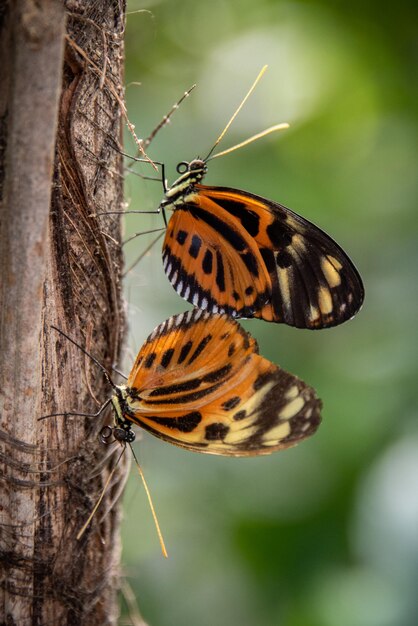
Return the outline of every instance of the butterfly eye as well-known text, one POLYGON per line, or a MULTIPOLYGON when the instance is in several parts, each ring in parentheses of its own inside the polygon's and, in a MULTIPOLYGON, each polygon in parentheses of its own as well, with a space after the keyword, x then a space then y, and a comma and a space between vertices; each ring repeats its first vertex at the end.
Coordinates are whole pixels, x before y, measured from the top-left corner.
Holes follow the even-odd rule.
POLYGON ((205 168, 205 163, 202 159, 198 158, 194 159, 196 160, 191 161, 189 165, 189 169, 190 171, 195 170, 201 170, 205 168))
POLYGON ((189 163, 184 161, 182 162, 181 162, 177 165, 176 170, 179 174, 182 174, 188 171, 189 169, 189 163))
POLYGON ((101 429, 100 434, 100 439, 103 444, 109 444, 113 434, 113 429, 109 426, 105 426, 101 429))
POLYGON ((101 429, 100 434, 100 439, 104 444, 108 444, 115 440, 120 442, 124 442, 131 443, 135 440, 135 435, 134 431, 130 428, 125 428, 105 426, 101 429))

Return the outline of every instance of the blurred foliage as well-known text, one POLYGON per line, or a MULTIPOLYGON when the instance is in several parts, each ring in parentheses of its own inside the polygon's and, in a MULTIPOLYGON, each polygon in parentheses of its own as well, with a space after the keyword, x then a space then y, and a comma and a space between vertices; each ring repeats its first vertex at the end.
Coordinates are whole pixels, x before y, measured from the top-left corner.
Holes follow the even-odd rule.
MULTIPOLYGON (((347 250, 365 279, 366 297, 364 308, 352 322, 328 331, 310 332, 254 321, 244 323, 260 343, 261 353, 313 385, 324 402, 323 422, 316 436, 297 448, 262 459, 228 459, 192 454, 143 435, 136 449, 151 488, 170 554, 167 562, 161 556, 139 477, 133 473, 125 495, 124 567, 143 616, 150 626, 229 626, 233 624, 267 626, 412 626, 418 623, 418 440, 416 392, 417 344, 415 337, 417 302, 417 186, 415 173, 417 152, 416 9, 412 3, 379 4, 374 0, 349 4, 338 1, 281 2, 272 0, 156 1, 130 3, 126 37, 126 74, 129 115, 140 137, 146 137, 187 88, 197 82, 197 87, 150 146, 149 156, 166 164, 169 181, 173 181, 177 162, 206 154, 264 63, 270 68, 223 140, 226 148, 273 124, 287 120, 292 128, 210 163, 207 183, 243 188, 281 202, 321 226, 347 250)), ((159 241, 128 275, 126 294, 131 324, 130 356, 125 369, 150 331, 168 316, 187 309, 163 275, 159 241)), ((161 185, 130 175, 125 186, 130 208, 147 211, 157 208, 162 192, 161 185)), ((161 216, 127 215, 127 234, 162 226, 161 216)), ((128 265, 152 241, 145 235, 126 246, 128 265)), ((141 174, 152 175, 149 166, 142 165, 141 174)), ((127 137, 127 150, 134 154, 134 145, 127 137)), ((130 623, 125 605, 124 623, 130 623)))

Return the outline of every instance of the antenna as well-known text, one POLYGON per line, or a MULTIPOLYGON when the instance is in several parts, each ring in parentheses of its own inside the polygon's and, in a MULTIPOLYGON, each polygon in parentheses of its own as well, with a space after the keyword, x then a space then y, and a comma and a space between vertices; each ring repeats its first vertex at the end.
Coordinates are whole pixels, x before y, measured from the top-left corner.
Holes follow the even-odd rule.
POLYGON ((261 70, 254 82, 236 110, 214 144, 204 161, 207 162, 213 159, 227 154, 265 136, 277 131, 289 128, 289 124, 283 123, 275 125, 259 133, 232 147, 218 153, 212 156, 213 151, 223 138, 234 120, 264 74, 268 67, 266 64, 261 70))
POLYGON ((53 325, 50 326, 68 340, 80 350, 87 356, 100 368, 104 375, 108 383, 111 385, 113 389, 116 389, 116 384, 112 380, 108 372, 104 366, 91 354, 73 339, 63 331, 57 327, 53 325))
POLYGON ((280 123, 262 131, 238 144, 221 152, 217 153, 206 159, 206 162, 213 159, 218 157, 223 156, 233 151, 251 143, 261 138, 274 132, 287 129, 290 127, 288 123, 280 123))
MULTIPOLYGON (((114 390, 118 387, 112 380, 107 370, 96 358, 62 330, 52 324, 51 327, 68 340, 93 361, 100 369, 104 375, 107 382, 111 385, 114 390)), ((105 409, 111 402, 111 397, 105 401, 96 413, 86 413, 70 411, 61 412, 45 415, 38 418, 39 421, 52 417, 68 416, 91 417, 99 417, 105 409)))
MULTIPOLYGON (((165 558, 168 558, 168 555, 164 540, 148 486, 142 469, 139 463, 135 453, 130 443, 129 444, 130 448, 137 468, 143 484, 150 508, 160 544, 162 553, 165 558)), ((90 524, 99 507, 108 488, 113 476, 126 449, 126 442, 123 442, 123 448, 117 459, 115 466, 111 470, 99 497, 87 520, 80 530, 77 535, 77 540, 80 540, 83 535, 90 524)))
POLYGON ((61 416, 65 417, 69 416, 90 417, 99 417, 105 409, 112 402, 110 397, 99 409, 96 413, 91 414, 89 413, 85 413, 70 411, 55 413, 42 416, 36 420, 39 421, 52 417, 57 417, 61 416))
POLYGON ((125 446, 121 452, 117 460, 115 465, 112 469, 107 479, 100 495, 94 507, 87 520, 83 526, 78 533, 76 539, 80 540, 83 535, 91 522, 104 496, 112 478, 116 470, 124 452, 125 452, 125 446))
POLYGON ((236 110, 212 147, 206 158, 204 159, 205 163, 209 158, 218 144, 220 143, 227 131, 249 97, 264 74, 268 67, 267 65, 264 65, 254 82, 245 96, 236 110))
POLYGON ((194 83, 191 88, 185 92, 182 96, 173 106, 167 114, 163 117, 161 121, 157 126, 145 140, 143 140, 142 145, 145 149, 147 148, 161 129, 170 122, 170 118, 179 107, 182 102, 187 98, 196 86, 194 83))
POLYGON ((123 272, 122 277, 123 278, 134 268, 151 249, 162 236, 164 232, 161 232, 145 249, 135 260, 136 261, 132 262, 130 266, 123 272))
POLYGON ((152 500, 150 492, 143 473, 134 451, 131 445, 129 443, 135 462, 136 466, 142 480, 149 504, 153 518, 159 540, 163 556, 168 559, 168 555, 163 537, 158 520, 152 500))

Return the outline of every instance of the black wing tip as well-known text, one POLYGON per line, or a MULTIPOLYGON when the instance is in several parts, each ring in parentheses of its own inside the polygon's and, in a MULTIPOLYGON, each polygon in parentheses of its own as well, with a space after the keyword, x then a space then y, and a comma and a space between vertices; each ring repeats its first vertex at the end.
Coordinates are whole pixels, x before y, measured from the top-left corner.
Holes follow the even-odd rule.
POLYGON ((295 328, 311 330, 319 330, 336 327, 345 323, 353 319, 361 310, 363 306, 365 296, 363 286, 361 283, 361 290, 351 292, 352 296, 351 302, 347 300, 342 303, 339 308, 333 310, 328 314, 324 314, 319 311, 319 316, 313 320, 309 315, 309 311, 304 311, 296 317, 291 311, 281 319, 273 320, 279 323, 284 323, 295 328))
POLYGON ((277 367, 259 376, 253 385, 256 392, 264 386, 270 386, 266 394, 257 410, 258 414, 256 423, 257 429, 253 436, 244 442, 242 448, 237 447, 237 455, 268 454, 290 447, 311 436, 316 432, 322 420, 321 414, 322 402, 317 396, 314 389, 295 376, 277 367))

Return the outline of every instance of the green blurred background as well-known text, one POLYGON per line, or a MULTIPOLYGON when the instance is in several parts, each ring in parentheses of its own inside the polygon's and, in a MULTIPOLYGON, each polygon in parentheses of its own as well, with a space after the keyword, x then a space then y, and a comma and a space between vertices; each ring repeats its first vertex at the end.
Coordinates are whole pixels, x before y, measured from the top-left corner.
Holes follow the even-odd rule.
MULTIPOLYGON (((413 626, 418 623, 418 461, 416 323, 417 314, 416 165, 417 149, 415 20, 413 4, 322 2, 153 0, 130 3, 128 16, 126 77, 129 114, 139 136, 145 138, 184 91, 196 82, 198 86, 152 143, 150 157, 166 162, 168 179, 174 181, 176 163, 206 154, 264 63, 270 68, 223 141, 224 149, 271 125, 286 120, 292 128, 210 163, 207 183, 238 187, 277 200, 318 224, 345 248, 362 274, 367 292, 364 307, 354 320, 335 329, 313 332, 253 321, 244 324, 259 341, 261 353, 314 386, 324 403, 323 422, 316 436, 294 449, 264 458, 232 459, 193 454, 144 435, 135 448, 150 485, 169 552, 168 562, 162 557, 139 477, 133 471, 125 494, 123 538, 124 573, 133 590, 144 620, 151 626, 413 626)), ((126 291, 130 322, 130 351, 125 370, 149 333, 160 321, 189 307, 176 293, 163 275, 160 241, 127 276, 126 291)), ((162 198, 161 185, 129 175, 125 186, 131 209, 153 210, 162 198)), ((128 216, 125 234, 162 226, 161 216, 128 216)), ((144 236, 125 246, 129 264, 152 240, 144 236)), ((132 624, 124 601, 121 623, 132 624)), ((127 141, 127 151, 134 153, 133 142, 127 141)))

